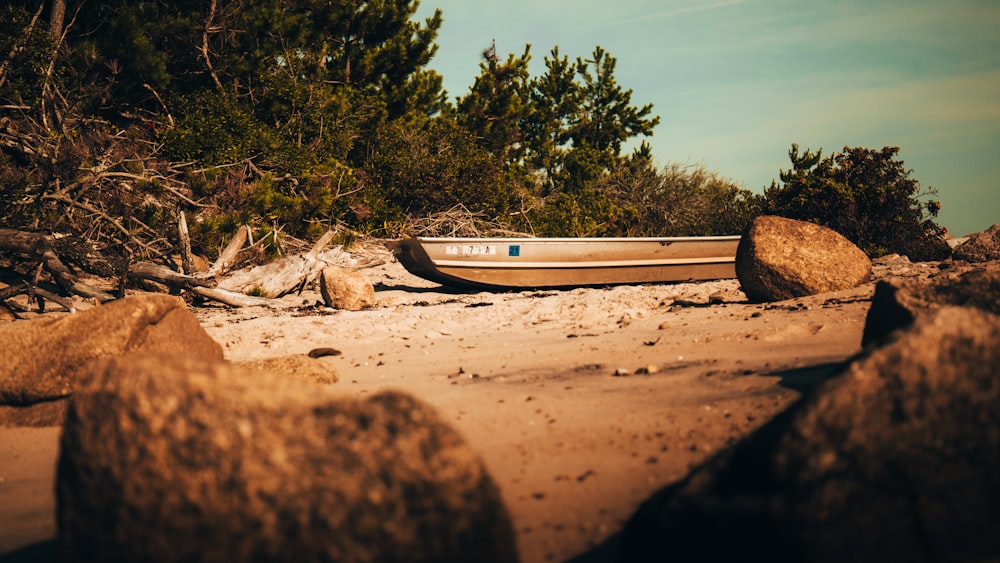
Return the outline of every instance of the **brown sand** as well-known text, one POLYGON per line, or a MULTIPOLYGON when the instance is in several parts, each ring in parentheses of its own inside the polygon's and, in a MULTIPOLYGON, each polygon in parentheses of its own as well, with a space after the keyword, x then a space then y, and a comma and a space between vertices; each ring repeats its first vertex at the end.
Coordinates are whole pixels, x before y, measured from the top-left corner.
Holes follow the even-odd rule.
MULTIPOLYGON (((396 262, 363 271, 376 285, 379 306, 361 313, 307 308, 280 311, 257 308, 235 310, 212 306, 193 309, 210 335, 224 346, 228 360, 243 360, 306 352, 319 347, 337 348, 343 355, 324 358, 340 371, 342 392, 363 395, 385 388, 404 389, 436 406, 484 457, 514 518, 522 561, 564 561, 586 553, 595 560, 613 549, 613 537, 637 506, 654 491, 683 477, 690 469, 766 422, 860 349, 861 335, 873 285, 768 305, 747 303, 736 280, 681 284, 502 293, 456 293, 407 274, 396 262)), ((25 429, 0 428, 0 555, 55 536, 53 483, 59 428, 25 429)), ((318 292, 284 298, 293 304, 316 305, 318 292)), ((903 273, 926 266, 905 266, 903 273)))

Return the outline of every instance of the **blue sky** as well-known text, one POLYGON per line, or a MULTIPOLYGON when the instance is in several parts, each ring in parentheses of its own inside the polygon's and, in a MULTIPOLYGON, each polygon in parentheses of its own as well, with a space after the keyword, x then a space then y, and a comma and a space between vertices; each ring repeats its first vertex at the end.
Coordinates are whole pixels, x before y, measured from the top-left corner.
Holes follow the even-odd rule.
POLYGON ((450 97, 465 95, 479 72, 480 54, 495 38, 498 54, 519 53, 530 43, 533 75, 544 71, 543 59, 555 45, 570 58, 589 56, 598 44, 617 60, 616 80, 625 88, 633 90, 633 105, 652 103, 662 122, 648 140, 660 165, 673 162, 700 164, 758 193, 790 165, 786 154, 792 142, 830 154, 846 145, 873 148, 900 146, 900 157, 923 187, 935 187, 943 207, 937 221, 958 237, 1000 223, 1000 3, 996 0, 843 0, 839 1, 791 0, 421 0, 418 18, 441 8, 444 20, 438 39, 439 51, 430 66, 442 74, 450 97))

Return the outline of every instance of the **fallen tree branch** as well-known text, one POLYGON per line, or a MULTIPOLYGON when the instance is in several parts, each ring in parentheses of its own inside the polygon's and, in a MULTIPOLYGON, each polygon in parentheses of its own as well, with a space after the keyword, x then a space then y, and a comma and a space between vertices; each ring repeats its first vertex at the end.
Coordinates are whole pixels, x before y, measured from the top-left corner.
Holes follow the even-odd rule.
POLYGON ((215 283, 211 280, 206 279, 199 277, 191 276, 176 272, 164 266, 148 262, 138 262, 130 266, 128 272, 129 278, 159 282, 173 287, 185 289, 192 289, 196 287, 214 287, 215 283))
POLYGON ((54 250, 55 240, 52 236, 46 234, 6 228, 0 228, 0 249, 18 253, 33 259, 41 261, 45 269, 52 277, 58 285, 71 294, 79 295, 86 298, 95 298, 101 301, 115 301, 116 297, 102 290, 90 286, 78 280, 61 260, 54 250))
POLYGON ((206 273, 206 277, 214 277, 222 274, 228 272, 236 260, 237 256, 249 239, 250 234, 248 226, 244 225, 238 229, 236 233, 222 252, 206 273))
POLYGON ((116 219, 108 215, 96 207, 85 202, 75 200, 66 196, 58 194, 43 194, 40 199, 58 201, 94 214, 100 217, 120 231, 131 242, 151 253, 155 255, 159 254, 159 251, 151 247, 136 237, 116 219))
POLYGON ((286 308, 291 306, 280 300, 251 296, 219 288, 194 287, 189 290, 195 294, 234 307, 262 306, 272 308, 286 308))
POLYGON ((5 301, 19 295, 26 295, 29 302, 38 301, 40 313, 44 308, 44 300, 51 301, 61 306, 71 313, 76 312, 75 307, 70 299, 66 299, 41 285, 40 278, 44 264, 40 262, 30 281, 16 272, 4 270, 3 276, 9 285, 0 290, 0 301, 9 308, 12 304, 5 301))
POLYGON ((0 289, 0 301, 6 300, 16 296, 28 293, 31 289, 30 284, 24 280, 19 283, 0 289))
POLYGON ((307 254, 289 256, 252 269, 235 273, 220 283, 220 288, 241 293, 248 293, 252 292, 272 298, 280 297, 294 291, 315 278, 326 264, 320 260, 321 251, 331 242, 335 235, 334 231, 327 231, 307 254))

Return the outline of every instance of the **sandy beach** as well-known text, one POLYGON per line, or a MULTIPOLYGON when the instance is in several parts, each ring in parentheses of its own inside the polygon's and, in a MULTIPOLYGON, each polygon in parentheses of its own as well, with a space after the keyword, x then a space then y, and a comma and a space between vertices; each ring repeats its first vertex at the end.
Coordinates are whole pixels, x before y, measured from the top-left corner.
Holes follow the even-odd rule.
MULTIPOLYGON (((693 283, 499 293, 453 291, 410 275, 396 262, 361 270, 375 286, 378 303, 373 309, 355 312, 325 309, 317 291, 286 297, 291 309, 192 307, 192 311, 232 361, 305 353, 320 346, 334 348, 342 354, 323 358, 341 374, 336 390, 360 396, 389 388, 407 391, 436 407, 482 456, 498 484, 514 519, 522 561, 613 560, 615 535, 643 499, 766 422, 861 349, 861 336, 874 285, 771 304, 749 304, 736 279, 693 283)), ((0 428, 0 554, 26 555, 24 548, 55 537, 53 481, 60 429, 54 428, 0 428)), ((904 260, 876 267, 876 277, 917 275, 937 268, 934 264, 910 264, 904 260)))

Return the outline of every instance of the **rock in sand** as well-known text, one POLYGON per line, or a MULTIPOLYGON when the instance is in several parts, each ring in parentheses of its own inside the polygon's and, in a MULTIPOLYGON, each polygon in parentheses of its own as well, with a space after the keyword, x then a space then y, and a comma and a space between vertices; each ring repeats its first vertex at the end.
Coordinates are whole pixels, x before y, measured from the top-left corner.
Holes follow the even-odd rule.
POLYGON ((61 441, 57 474, 58 554, 64 561, 312 561, 373 562, 377 561, 504 562, 516 560, 516 547, 511 523, 497 488, 479 457, 431 407, 405 394, 385 391, 364 399, 341 395, 311 383, 221 363, 196 362, 153 356, 128 356, 104 362, 79 386, 71 399, 61 441))
POLYGON ((322 271, 320 282, 321 294, 326 305, 332 308, 355 311, 371 307, 375 305, 375 295, 373 285, 362 274, 336 266, 329 266, 322 271))
POLYGON ((952 252, 952 257, 957 260, 962 260, 975 263, 1000 260, 1000 224, 995 224, 985 231, 973 234, 969 236, 968 240, 954 248, 952 252))
POLYGON ((855 245, 834 230, 816 224, 773 216, 760 216, 743 233, 736 255, 736 273, 744 292, 752 301, 778 301, 827 292, 853 288, 869 280, 872 272, 871 260, 855 245))
POLYGON ((0 403, 0 424, 60 424, 62 409, 41 403, 64 398, 72 393, 80 374, 86 372, 89 361, 137 351, 220 360, 224 357, 222 349, 204 330, 181 298, 158 294, 140 294, 109 303, 78 313, 49 318, 12 322, 0 325, 0 403), (30 414, 26 410, 42 408, 40 413, 30 414))
POLYGON ((236 365, 260 371, 266 371, 277 374, 283 373, 291 375, 320 384, 333 384, 339 380, 339 375, 335 367, 322 358, 315 358, 305 354, 288 355, 235 362, 236 365))
POLYGON ((1000 381, 995 374, 1000 362, 1000 317, 973 308, 942 307, 895 334, 885 346, 867 352, 839 374, 736 446, 719 454, 679 483, 657 493, 640 508, 622 532, 625 561, 734 561, 738 560, 839 562, 926 561, 994 561, 1000 554, 1000 438, 1000 381))
POLYGON ((862 341, 862 345, 866 346, 883 338, 893 331, 911 325, 916 319, 928 315, 938 308, 948 305, 974 307, 1000 316, 1000 269, 985 269, 979 268, 953 276, 944 271, 924 281, 888 279, 876 283, 871 305, 866 318, 862 341))

